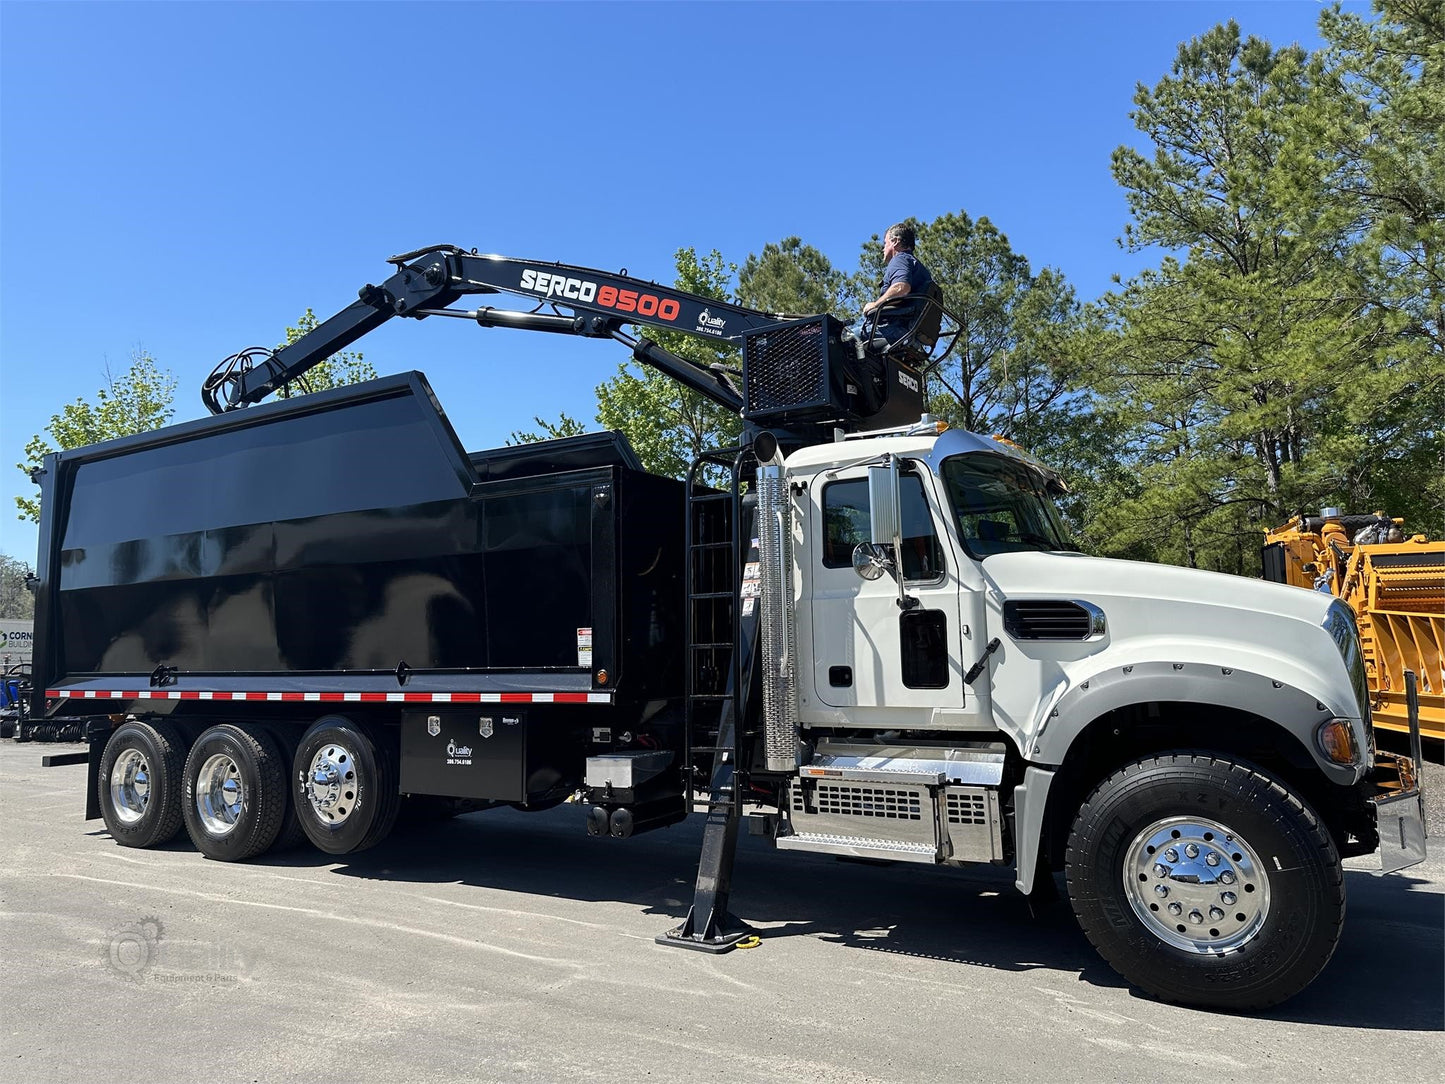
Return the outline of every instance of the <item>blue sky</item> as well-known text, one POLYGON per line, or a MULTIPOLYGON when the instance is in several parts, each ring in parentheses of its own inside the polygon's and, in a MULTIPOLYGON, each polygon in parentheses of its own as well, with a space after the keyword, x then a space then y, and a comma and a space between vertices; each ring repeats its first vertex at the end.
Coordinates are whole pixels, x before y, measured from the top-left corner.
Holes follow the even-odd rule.
MULTIPOLYGON (((309 305, 323 318, 350 303, 360 285, 387 277, 386 256, 437 242, 672 279, 674 250, 690 245, 739 263, 766 243, 797 233, 851 272, 863 241, 900 217, 988 216, 1036 267, 1058 267, 1088 300, 1143 263, 1117 246, 1127 208, 1108 171, 1111 150, 1138 137, 1128 118, 1136 82, 1152 84, 1168 71, 1179 43, 1233 16, 1248 34, 1317 48, 1317 2, 1199 2, 1195 3, 719 4, 302 3, 0 3, 0 472, 0 551, 35 561, 35 528, 14 518, 12 496, 30 489, 17 469, 25 443, 67 400, 96 393, 105 364, 121 370, 139 346, 178 376, 177 421, 202 415, 197 389, 215 362, 246 345, 274 345, 309 305)), ((422 369, 469 449, 497 445, 536 415, 593 418, 593 388, 626 359, 620 346, 435 321, 391 323, 357 345, 380 372, 422 369)))

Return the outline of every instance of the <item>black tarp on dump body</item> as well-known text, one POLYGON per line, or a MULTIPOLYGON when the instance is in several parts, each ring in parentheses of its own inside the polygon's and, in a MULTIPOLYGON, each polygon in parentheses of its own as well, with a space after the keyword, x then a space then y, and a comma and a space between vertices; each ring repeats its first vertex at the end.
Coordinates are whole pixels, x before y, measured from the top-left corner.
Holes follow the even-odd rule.
POLYGON ((176 426, 51 457, 43 482, 35 689, 159 687, 183 691, 222 688, 338 692, 606 692, 619 706, 679 698, 683 681, 683 486, 634 469, 635 459, 620 436, 596 435, 552 448, 465 454, 421 374, 413 373, 176 426), (591 664, 579 666, 579 631, 591 630, 591 664))

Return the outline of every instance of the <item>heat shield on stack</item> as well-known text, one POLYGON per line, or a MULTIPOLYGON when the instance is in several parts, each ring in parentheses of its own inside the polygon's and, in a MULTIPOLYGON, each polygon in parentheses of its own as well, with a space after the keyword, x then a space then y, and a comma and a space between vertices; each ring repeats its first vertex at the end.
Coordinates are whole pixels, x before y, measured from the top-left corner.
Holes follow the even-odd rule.
POLYGON ((791 772, 797 768, 798 722, 797 659, 792 576, 792 534, 791 507, 787 481, 781 464, 767 464, 758 468, 758 528, 761 586, 760 615, 762 683, 767 770, 791 772))

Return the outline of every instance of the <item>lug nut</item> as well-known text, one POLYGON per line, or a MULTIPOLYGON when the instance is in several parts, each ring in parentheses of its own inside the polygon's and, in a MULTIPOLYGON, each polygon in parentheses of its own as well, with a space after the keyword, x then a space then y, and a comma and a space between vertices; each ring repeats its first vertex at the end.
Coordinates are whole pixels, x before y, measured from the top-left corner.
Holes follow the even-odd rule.
POLYGON ((1192 859, 1197 857, 1199 853, 1199 849, 1197 845, 1193 843, 1188 843, 1185 848, 1185 854, 1192 859))
POLYGON ((1226 906, 1230 906, 1236 903, 1237 899, 1237 894, 1227 891, 1222 893, 1221 900, 1226 906))
POLYGON ((1228 870, 1226 870, 1220 874, 1219 881, 1222 883, 1227 885, 1235 883, 1235 876, 1233 872, 1228 870))
POLYGON ((1178 851, 1172 847, 1165 851, 1165 860, 1171 863, 1177 862, 1179 859, 1178 851))
POLYGON ((1154 874, 1158 877, 1163 878, 1168 876, 1170 872, 1170 868, 1161 863, 1157 863, 1153 868, 1154 874))
POLYGON ((1217 922, 1224 918, 1224 912, 1218 907, 1211 906, 1209 910, 1209 916, 1211 920, 1217 922))
POLYGON ((1208 866, 1213 867, 1218 866, 1220 860, 1218 854, 1212 851, 1206 855, 1205 861, 1208 866))
POLYGON ((1166 897, 1169 893, 1169 889, 1166 885, 1156 885, 1154 890, 1156 895, 1160 897, 1166 897))
POLYGON ((1204 920, 1203 914, 1197 910, 1192 910, 1189 915, 1189 920, 1191 924, 1197 925, 1201 925, 1204 920))
POLYGON ((1168 905, 1168 909, 1171 914, 1177 916, 1182 913, 1182 908, 1181 904, 1177 902, 1173 902, 1168 905))

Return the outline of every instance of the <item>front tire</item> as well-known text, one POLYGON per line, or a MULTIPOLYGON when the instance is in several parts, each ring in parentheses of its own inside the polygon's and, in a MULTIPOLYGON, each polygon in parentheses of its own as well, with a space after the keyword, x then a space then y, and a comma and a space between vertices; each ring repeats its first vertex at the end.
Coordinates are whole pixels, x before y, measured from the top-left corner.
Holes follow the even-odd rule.
POLYGON ((1066 855, 1067 886, 1074 912, 1088 939, 1112 967, 1128 981, 1163 1000, 1205 1008, 1252 1011, 1280 1003, 1306 987, 1328 963, 1340 936, 1345 907, 1342 861, 1328 831, 1308 806, 1276 779, 1249 765, 1205 753, 1177 753, 1142 759, 1115 772, 1095 789, 1076 815, 1066 855))
POLYGON ((337 715, 323 718, 309 728, 298 743, 293 762, 291 794, 298 819, 307 838, 324 852, 338 856, 366 849, 384 840, 395 824, 401 801, 395 757, 357 724, 337 715))
POLYGON ((173 839, 182 826, 181 783, 186 744, 180 732, 168 723, 131 721, 116 729, 105 746, 98 774, 98 798, 103 820, 112 837, 123 846, 145 848, 162 845, 173 839))
POLYGON ((285 812, 286 794, 285 773, 279 749, 266 733, 224 723, 206 730, 197 740, 186 761, 182 805, 188 832, 197 849, 208 858, 224 861, 243 861, 265 852, 277 838, 285 812))

